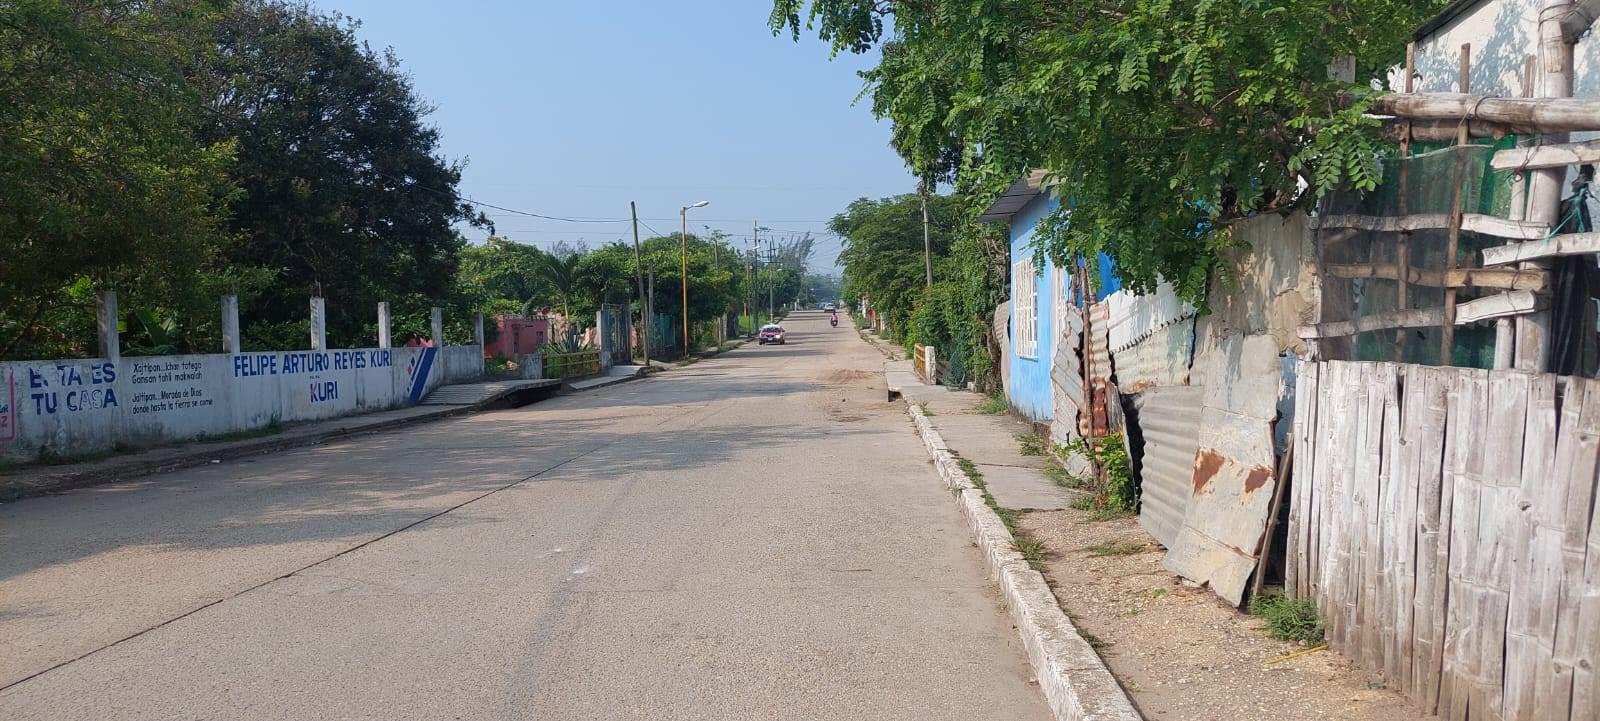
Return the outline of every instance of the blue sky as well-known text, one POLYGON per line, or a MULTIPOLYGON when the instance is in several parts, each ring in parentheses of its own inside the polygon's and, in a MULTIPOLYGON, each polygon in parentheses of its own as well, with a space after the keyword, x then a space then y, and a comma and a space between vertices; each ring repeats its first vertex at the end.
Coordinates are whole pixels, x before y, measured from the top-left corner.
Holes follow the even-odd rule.
MULTIPOLYGON (((637 200, 644 223, 665 234, 676 230, 679 206, 710 199, 710 207, 690 211, 690 232, 704 233, 704 225, 749 237, 754 220, 777 231, 822 231, 826 221, 858 196, 878 197, 913 191, 915 182, 888 145, 889 125, 872 118, 868 101, 852 104, 863 85, 855 73, 871 60, 845 55, 830 61, 827 47, 811 37, 772 37, 765 24, 771 5, 763 0, 561 2, 554 0, 485 0, 451 3, 417 0, 317 0, 318 7, 360 19, 360 36, 377 48, 393 47, 422 97, 438 108, 429 119, 442 130, 444 155, 468 161, 461 190, 476 200, 547 215, 613 219, 627 217, 629 200, 637 200)), ((630 236, 628 223, 568 223, 494 214, 499 234, 544 247, 561 240, 599 244, 630 236)), ((830 267, 839 239, 819 237, 817 267, 830 267)), ((473 229, 468 237, 480 242, 485 233, 473 229)))

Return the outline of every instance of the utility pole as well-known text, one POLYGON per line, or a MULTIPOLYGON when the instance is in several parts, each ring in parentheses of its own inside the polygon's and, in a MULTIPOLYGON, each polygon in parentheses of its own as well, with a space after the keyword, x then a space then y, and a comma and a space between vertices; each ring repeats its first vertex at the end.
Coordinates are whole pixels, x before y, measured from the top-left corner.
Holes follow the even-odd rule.
MULTIPOLYGON (((648 271, 647 307, 653 309, 654 303, 655 275, 655 265, 653 259, 648 271)), ((647 327, 647 333, 653 329, 653 310, 650 324, 647 327)))
POLYGON ((684 353, 686 357, 690 354, 689 325, 689 310, 687 300, 687 289, 688 283, 686 259, 687 255, 687 243, 686 222, 687 206, 680 209, 681 228, 680 239, 681 280, 683 325, 684 353))
POLYGON ((636 278, 641 306, 642 331, 639 336, 646 367, 650 365, 649 343, 648 339, 651 317, 650 304, 646 294, 640 248, 638 218, 635 201, 630 201, 630 208, 632 216, 632 226, 635 250, 636 278))
POLYGON ((930 287, 934 284, 931 254, 931 246, 929 228, 929 220, 927 203, 928 189, 928 181, 924 178, 919 184, 919 193, 921 201, 922 227, 924 240, 926 285, 930 287))
POLYGON ((775 323, 775 308, 774 304, 776 279, 772 271, 772 266, 776 264, 775 239, 769 239, 769 271, 768 276, 769 284, 769 318, 775 323))
MULTIPOLYGON (((754 220, 753 225, 752 246, 753 244, 752 256, 754 269, 751 282, 749 294, 753 303, 758 305, 756 284, 759 280, 760 266, 759 252, 760 247, 759 234, 760 229, 759 220, 754 220)), ((759 325, 755 323, 755 319, 752 314, 752 324, 755 331, 759 332, 759 325)))

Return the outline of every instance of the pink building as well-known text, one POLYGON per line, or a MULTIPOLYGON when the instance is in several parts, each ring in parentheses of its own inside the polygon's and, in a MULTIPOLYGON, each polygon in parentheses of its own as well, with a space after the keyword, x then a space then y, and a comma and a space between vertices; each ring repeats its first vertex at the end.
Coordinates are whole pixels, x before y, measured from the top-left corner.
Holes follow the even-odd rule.
POLYGON ((485 344, 484 353, 486 358, 502 355, 508 358, 515 358, 520 355, 533 353, 549 339, 549 319, 545 317, 530 318, 518 316, 501 315, 494 318, 497 334, 494 341, 485 344))

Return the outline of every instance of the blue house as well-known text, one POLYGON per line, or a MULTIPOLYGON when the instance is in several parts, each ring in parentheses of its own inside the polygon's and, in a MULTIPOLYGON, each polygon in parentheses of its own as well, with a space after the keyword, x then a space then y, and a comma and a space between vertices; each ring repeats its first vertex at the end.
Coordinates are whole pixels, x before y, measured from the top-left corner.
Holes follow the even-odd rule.
MULTIPOLYGON (((1044 181, 1044 171, 1035 171, 1013 183, 979 218, 984 222, 1006 222, 1009 227, 1010 253, 1010 300, 1009 338, 1005 360, 1005 392, 1010 403, 1020 414, 1031 421, 1044 422, 1051 420, 1053 407, 1051 373, 1064 310, 1071 304, 1071 274, 1047 260, 1041 264, 1035 264, 1034 237, 1039 223, 1059 206, 1059 200, 1044 181)), ((1121 287, 1108 257, 1102 254, 1098 260, 1099 282, 1096 288, 1096 300, 1100 300, 1121 287)))

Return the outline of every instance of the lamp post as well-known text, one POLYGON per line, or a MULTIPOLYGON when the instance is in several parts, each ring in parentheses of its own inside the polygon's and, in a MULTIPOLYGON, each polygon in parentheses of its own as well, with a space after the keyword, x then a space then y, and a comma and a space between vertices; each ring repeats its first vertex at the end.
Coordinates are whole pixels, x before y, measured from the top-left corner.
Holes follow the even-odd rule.
POLYGON ((706 207, 710 201, 700 201, 680 208, 681 229, 680 236, 681 285, 682 295, 683 333, 685 356, 689 355, 691 349, 690 344, 687 293, 688 280, 687 275, 687 209, 706 207))

